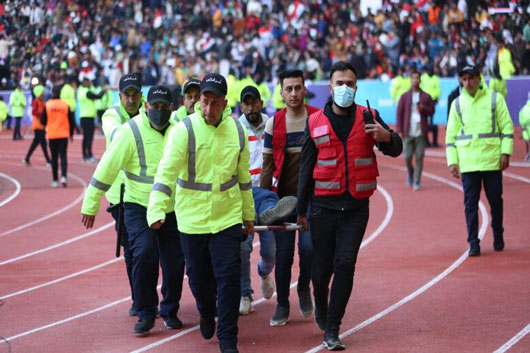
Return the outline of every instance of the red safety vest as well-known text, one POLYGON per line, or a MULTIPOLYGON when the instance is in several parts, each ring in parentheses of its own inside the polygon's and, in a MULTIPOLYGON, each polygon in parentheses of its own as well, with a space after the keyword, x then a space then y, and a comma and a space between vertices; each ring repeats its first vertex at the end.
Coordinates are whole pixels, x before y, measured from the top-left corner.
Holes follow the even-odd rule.
MULTIPOLYGON (((279 181, 283 168, 285 158, 287 137, 286 126, 286 107, 277 112, 274 116, 273 134, 272 138, 274 169, 273 171, 272 190, 277 191, 279 181)), ((320 109, 309 105, 305 105, 308 115, 309 116, 320 109)))
POLYGON ((375 154, 373 148, 375 142, 373 138, 364 132, 364 122, 362 113, 366 108, 357 104, 354 122, 345 146, 335 133, 329 120, 322 110, 310 116, 309 125, 311 136, 318 150, 317 162, 313 171, 313 177, 315 181, 315 186, 314 190, 315 196, 335 196, 342 195, 347 189, 355 199, 369 198, 377 188, 376 178, 379 174, 375 154))

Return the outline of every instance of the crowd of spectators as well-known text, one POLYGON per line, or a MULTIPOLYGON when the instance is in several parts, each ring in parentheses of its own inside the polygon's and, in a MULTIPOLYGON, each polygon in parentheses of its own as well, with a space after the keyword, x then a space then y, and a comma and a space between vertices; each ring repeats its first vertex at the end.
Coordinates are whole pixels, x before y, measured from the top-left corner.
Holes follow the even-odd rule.
POLYGON ((530 74, 530 1, 460 0, 446 1, 430 0, 382 0, 382 8, 361 12, 359 0, 328 1, 324 0, 207 1, 123 0, 74 1, 70 0, 7 0, 0 3, 0 89, 11 89, 17 80, 27 89, 37 77, 49 87, 67 75, 80 79, 87 76, 97 84, 109 83, 114 89, 121 75, 130 72, 141 72, 146 86, 155 84, 180 85, 189 77, 202 75, 207 72, 219 72, 226 76, 230 71, 239 78, 249 71, 257 83, 274 81, 279 70, 298 68, 306 72, 309 80, 327 79, 331 65, 338 60, 348 60, 357 68, 359 78, 390 80, 399 70, 433 68, 442 77, 452 76, 465 64, 478 64, 491 71, 498 64, 499 50, 507 48, 513 65, 510 75, 530 74))

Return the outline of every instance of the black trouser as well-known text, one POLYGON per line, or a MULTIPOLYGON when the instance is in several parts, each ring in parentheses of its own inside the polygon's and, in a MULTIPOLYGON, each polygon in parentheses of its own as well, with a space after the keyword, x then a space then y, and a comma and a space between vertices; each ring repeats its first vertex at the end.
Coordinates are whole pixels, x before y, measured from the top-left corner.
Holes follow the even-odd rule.
POLYGON ((361 200, 357 209, 349 211, 340 211, 318 207, 313 204, 310 211, 310 223, 313 246, 312 281, 314 290, 315 306, 319 309, 325 311, 327 307, 326 331, 338 331, 349 299, 352 291, 356 260, 365 231, 369 216, 369 200, 361 200), (332 274, 333 278, 328 306, 328 287, 332 274))
MULTIPOLYGON (((437 142, 438 136, 438 127, 435 123, 434 125, 434 118, 435 117, 431 116, 427 118, 429 123, 428 125, 428 129, 432 134, 432 146, 438 146, 438 140, 437 142)), ((431 144, 427 135, 427 145, 431 145, 431 144)))
MULTIPOLYGON (((124 220, 122 220, 123 224, 121 228, 121 236, 120 234, 121 245, 123 246, 124 258, 126 266, 126 269, 131 291, 131 296, 134 308, 135 306, 135 300, 133 288, 132 273, 132 253, 130 249, 128 235, 124 220)), ((118 217, 120 210, 119 208, 114 208, 110 211, 112 216, 115 221, 115 227, 116 233, 118 230, 118 217)))
POLYGON ((11 128, 12 116, 8 114, 5 120, 5 126, 7 130, 10 130, 11 128))
POLYGON ((464 198, 466 222, 468 234, 468 240, 469 244, 481 242, 478 238, 478 208, 482 184, 484 184, 485 193, 490 205, 492 222, 491 224, 495 240, 503 238, 503 224, 502 171, 486 171, 484 172, 470 172, 461 174, 464 194, 464 198))
POLYGON ((87 159, 93 157, 92 152, 92 145, 94 133, 94 118, 89 118, 83 117, 79 120, 81 120, 81 124, 83 131, 82 149, 83 159, 87 159))
POLYGON ((241 254, 240 250, 242 237, 241 224, 237 224, 215 234, 189 234, 181 233, 182 248, 188 269, 189 284, 195 299, 201 317, 208 319, 213 319, 215 315, 216 300, 215 295, 215 285, 217 284, 218 319, 217 336, 222 345, 228 345, 237 344, 238 325, 240 294, 241 254))
POLYGON ((45 130, 37 129, 35 130, 34 131, 34 138, 25 158, 26 161, 29 162, 30 158, 36 147, 40 144, 44 155, 47 162, 50 163, 50 158, 48 154, 47 146, 46 145, 45 130))
POLYGON ((60 155, 61 161, 61 176, 66 178, 67 174, 67 154, 68 138, 60 138, 58 139, 49 139, 49 144, 50 148, 51 156, 52 171, 53 181, 58 181, 58 159, 60 155))
POLYGON ((179 309, 179 303, 181 298, 184 273, 184 258, 182 252, 176 218, 174 212, 166 214, 165 222, 159 230, 155 230, 149 227, 146 218, 147 208, 138 204, 126 202, 124 206, 124 213, 130 249, 132 253, 132 276, 135 306, 139 319, 154 319, 158 303, 157 286, 160 263, 163 278, 161 291, 163 299, 160 303, 160 316, 167 317, 175 317, 179 309))
POLYGON ((22 117, 14 117, 15 121, 15 127, 13 133, 13 140, 17 140, 22 139, 21 132, 21 123, 22 117))

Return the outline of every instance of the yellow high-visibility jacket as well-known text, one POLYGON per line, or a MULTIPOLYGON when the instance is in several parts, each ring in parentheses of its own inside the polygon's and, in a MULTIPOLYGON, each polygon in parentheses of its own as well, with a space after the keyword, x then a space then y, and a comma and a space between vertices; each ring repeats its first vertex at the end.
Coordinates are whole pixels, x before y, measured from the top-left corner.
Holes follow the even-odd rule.
MULTIPOLYGON (((166 139, 171 126, 167 129, 165 135, 151 127, 146 113, 142 110, 138 115, 120 127, 101 159, 93 175, 83 201, 82 214, 96 215, 99 209, 100 200, 104 193, 108 191, 122 169, 125 175, 124 181, 125 185, 124 202, 134 203, 147 207, 149 200, 149 195, 153 186, 154 176, 157 171, 160 160, 162 156, 166 139)), ((173 211, 174 198, 169 198, 167 207, 162 210, 168 213, 173 211)))
POLYGON ((513 124, 503 96, 489 89, 485 86, 481 86, 473 98, 464 88, 459 97, 454 100, 450 109, 446 133, 446 153, 448 166, 458 164, 461 172, 486 171, 500 170, 500 164, 501 154, 513 155, 513 124))
POLYGON ((523 135, 523 137, 526 142, 530 142, 530 99, 520 111, 519 114, 519 123, 522 129, 523 135))
POLYGON ((239 121, 231 118, 229 106, 224 112, 222 119, 217 127, 206 124, 200 110, 200 105, 196 105, 195 112, 173 127, 169 132, 163 157, 156 175, 148 206, 147 219, 149 225, 165 218, 166 209, 172 205, 172 188, 175 184, 175 211, 181 232, 191 234, 213 234, 240 223, 244 220, 254 220, 254 206, 249 169, 250 161, 247 130, 239 121))
POLYGON ((75 113, 76 107, 76 100, 75 91, 73 87, 69 84, 67 83, 63 85, 63 86, 60 93, 60 98, 68 103, 70 111, 75 113))

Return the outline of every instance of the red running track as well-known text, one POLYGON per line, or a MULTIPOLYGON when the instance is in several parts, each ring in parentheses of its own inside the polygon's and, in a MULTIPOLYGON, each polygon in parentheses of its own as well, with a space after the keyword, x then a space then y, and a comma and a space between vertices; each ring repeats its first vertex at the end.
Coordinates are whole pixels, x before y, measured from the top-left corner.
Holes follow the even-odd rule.
MULTIPOLYGON (((402 159, 380 158, 380 188, 371 201, 371 218, 357 265, 354 289, 340 330, 348 352, 530 352, 530 251, 528 235, 528 201, 530 197, 530 167, 521 162, 525 151, 518 133, 512 166, 504 173, 505 227, 506 249, 499 253, 493 252, 487 201, 481 210, 482 257, 468 259, 463 204, 459 181, 450 177, 441 149, 429 149, 426 157, 421 191, 414 192, 406 186, 402 159)), ((21 161, 31 141, 12 142, 5 131, 0 136, 0 300, 0 336, 7 339, 12 352, 218 352, 218 340, 203 341, 198 330, 198 314, 189 287, 185 285, 179 316, 185 324, 182 330, 167 330, 159 318, 149 337, 139 338, 131 332, 136 319, 127 316, 130 301, 123 260, 114 258, 114 233, 109 216, 103 212, 96 218, 95 231, 89 233, 80 223, 80 197, 96 165, 81 162, 79 136, 69 147, 69 185, 67 189, 50 189, 51 171, 45 167, 41 152, 37 149, 32 158, 33 167, 24 167, 21 161)), ((258 260, 258 250, 252 253, 255 312, 240 318, 239 348, 241 352, 315 352, 321 350, 322 335, 311 318, 303 318, 298 314, 296 289, 291 291, 291 320, 285 327, 270 327, 268 322, 275 309, 275 298, 265 301, 261 298, 255 266, 258 260)), ((103 149, 103 140, 96 139, 95 152, 100 155, 103 149)), ((0 342, 0 352, 7 352, 8 344, 0 342)), ((293 266, 293 282, 297 278, 298 268, 293 266)))

